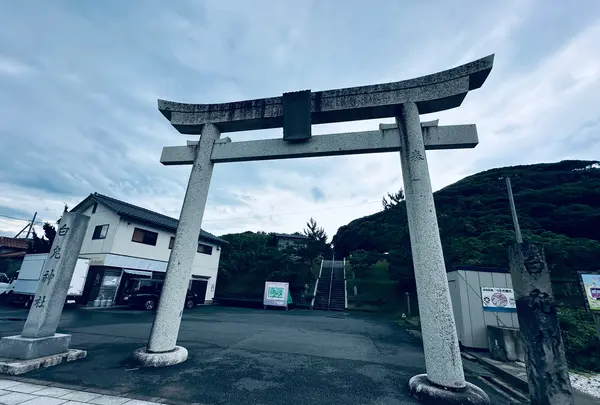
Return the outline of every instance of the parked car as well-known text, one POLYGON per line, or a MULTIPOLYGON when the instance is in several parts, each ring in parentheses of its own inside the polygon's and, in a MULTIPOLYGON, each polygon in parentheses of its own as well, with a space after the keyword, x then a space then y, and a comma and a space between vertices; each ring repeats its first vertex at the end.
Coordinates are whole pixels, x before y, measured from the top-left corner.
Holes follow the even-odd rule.
MULTIPOLYGON (((132 307, 145 309, 146 310, 154 310, 157 308, 164 281, 165 280, 141 279, 130 279, 127 286, 127 289, 123 298, 123 303, 132 307)), ((184 306, 188 309, 195 307, 198 300, 197 295, 188 289, 184 306)))

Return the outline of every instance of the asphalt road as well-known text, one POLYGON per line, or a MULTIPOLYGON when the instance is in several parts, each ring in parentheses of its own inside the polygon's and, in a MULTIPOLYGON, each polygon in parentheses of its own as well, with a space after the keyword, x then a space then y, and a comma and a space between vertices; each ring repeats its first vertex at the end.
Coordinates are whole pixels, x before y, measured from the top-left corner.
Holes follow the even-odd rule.
MULTIPOLYGON (((29 378, 164 398, 192 403, 211 404, 287 404, 350 404, 391 405, 416 403, 407 393, 407 382, 411 376, 425 371, 421 342, 388 319, 364 314, 332 313, 306 310, 284 311, 205 306, 184 312, 178 343, 188 349, 190 356, 184 364, 162 369, 140 369, 130 362, 129 355, 136 349, 146 344, 154 314, 140 311, 67 309, 63 314, 58 332, 72 334, 72 347, 89 351, 86 359, 28 373, 29 378)), ((27 314, 23 309, 0 307, 0 335, 5 336, 19 334, 27 314)), ((468 371, 468 379, 488 392, 493 404, 505 405, 511 403, 468 371)))

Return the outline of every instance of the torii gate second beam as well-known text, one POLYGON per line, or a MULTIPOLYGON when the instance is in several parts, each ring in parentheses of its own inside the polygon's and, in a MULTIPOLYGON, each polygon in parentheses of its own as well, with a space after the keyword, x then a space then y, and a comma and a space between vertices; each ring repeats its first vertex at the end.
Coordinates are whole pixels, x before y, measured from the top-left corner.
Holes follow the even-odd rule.
MULTIPOLYGON (((362 154, 400 151, 401 145, 398 127, 393 124, 381 124, 379 131, 366 131, 313 136, 305 142, 290 143, 280 139, 273 139, 233 142, 228 138, 219 139, 212 145, 211 160, 214 163, 237 162, 327 156, 362 154)), ((478 144, 476 125, 437 126, 437 121, 422 124, 423 136, 426 150, 473 148, 478 144)), ((196 155, 196 141, 188 141, 188 146, 180 146, 164 147, 160 160, 163 165, 179 165, 192 164, 196 155)))

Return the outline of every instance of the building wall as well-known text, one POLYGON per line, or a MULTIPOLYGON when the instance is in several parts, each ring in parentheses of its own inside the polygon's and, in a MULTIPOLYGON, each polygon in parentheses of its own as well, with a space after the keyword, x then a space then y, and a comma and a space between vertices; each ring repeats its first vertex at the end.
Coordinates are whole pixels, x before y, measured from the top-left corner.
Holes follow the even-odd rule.
POLYGON ((120 221, 120 217, 113 211, 102 205, 98 204, 96 212, 92 214, 93 207, 90 207, 84 211, 80 212, 91 217, 88 226, 82 246, 80 251, 80 255, 84 255, 94 253, 109 253, 111 251, 120 221), (93 233, 96 226, 107 224, 109 225, 108 232, 105 239, 92 240, 93 233))
MULTIPOLYGON (((171 251, 168 247, 170 238, 175 236, 175 233, 143 224, 139 224, 121 219, 115 237, 111 253, 145 258, 153 260, 168 262, 171 251), (133 233, 136 227, 158 233, 156 246, 147 245, 132 241, 133 233)), ((202 241, 202 243, 213 247, 211 255, 196 252, 192 266, 192 275, 210 277, 207 287, 207 294, 205 299, 209 301, 213 300, 216 283, 217 273, 220 256, 220 247, 213 243, 206 241, 202 241)))
POLYGON ((174 234, 151 226, 137 223, 122 219, 120 219, 120 223, 115 238, 115 242, 113 247, 111 253, 137 257, 142 257, 148 259, 162 261, 168 261, 171 249, 168 249, 170 237, 174 234), (132 241, 133 234, 135 228, 138 228, 158 233, 157 241, 155 246, 145 244, 132 241))
POLYGON ((207 282, 207 286, 205 300, 212 302, 216 288, 219 261, 220 259, 221 248, 211 243, 204 241, 200 242, 207 245, 213 246, 212 255, 208 255, 200 253, 196 253, 192 267, 192 275, 211 277, 207 282))
POLYGON ((481 295, 481 287, 512 288, 512 281, 509 273, 505 273, 459 270, 447 273, 459 341, 466 347, 488 349, 487 330, 487 325, 514 328, 519 328, 517 312, 493 312, 484 310, 481 295))
POLYGON ((283 249, 292 246, 302 247, 308 243, 304 240, 293 239, 279 238, 277 241, 277 246, 279 249, 283 249))

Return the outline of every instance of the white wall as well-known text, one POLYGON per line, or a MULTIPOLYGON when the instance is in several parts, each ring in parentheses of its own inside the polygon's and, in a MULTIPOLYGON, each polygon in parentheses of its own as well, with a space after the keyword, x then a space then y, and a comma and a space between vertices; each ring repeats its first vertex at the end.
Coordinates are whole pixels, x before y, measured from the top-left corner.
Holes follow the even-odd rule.
POLYGON ((100 204, 98 204, 95 214, 92 214, 92 205, 84 211, 79 212, 91 217, 88 226, 82 246, 79 254, 82 255, 93 253, 108 253, 111 251, 116 233, 119 225, 120 217, 111 210, 100 204), (92 240, 94 230, 97 225, 103 225, 105 224, 109 224, 108 232, 105 239, 92 240))
POLYGON ((168 261, 170 253, 168 247, 170 238, 173 234, 154 227, 120 219, 120 223, 117 231, 111 253, 137 257, 142 257, 147 259, 163 261, 168 261), (145 244, 132 241, 133 233, 136 227, 142 229, 158 233, 157 242, 155 246, 145 244))
MULTIPOLYGON (((170 238, 175 236, 175 232, 170 232, 157 228, 143 224, 137 224, 133 222, 121 219, 113 244, 111 253, 145 258, 153 260, 168 261, 171 251, 168 247, 170 238), (133 232, 135 227, 158 233, 156 246, 148 245, 132 241, 133 232)), ((206 290, 209 291, 211 283, 216 283, 216 278, 220 256, 220 251, 215 244, 205 241, 200 242, 213 247, 211 255, 200 253, 196 253, 192 267, 192 275, 211 277, 206 290)))
POLYGON ((466 347, 488 349, 487 330, 487 325, 515 328, 519 328, 517 312, 500 312, 484 311, 481 296, 481 287, 512 288, 512 281, 510 273, 504 273, 464 270, 458 269, 447 274, 456 324, 460 342, 466 347))
POLYGON ((214 291, 210 291, 216 289, 217 276, 221 250, 214 244, 204 241, 200 242, 207 245, 213 246, 212 255, 208 255, 200 253, 196 253, 192 267, 192 274, 195 275, 211 277, 210 278, 207 283, 207 287, 205 300, 212 301, 214 297, 214 291), (211 285, 215 287, 211 289, 211 285))

